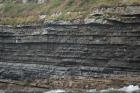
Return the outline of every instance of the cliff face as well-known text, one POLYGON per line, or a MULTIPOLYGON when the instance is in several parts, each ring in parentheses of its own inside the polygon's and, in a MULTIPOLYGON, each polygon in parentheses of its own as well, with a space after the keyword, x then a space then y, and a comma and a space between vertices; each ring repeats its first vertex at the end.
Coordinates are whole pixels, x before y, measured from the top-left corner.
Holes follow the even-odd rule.
MULTIPOLYGON (((3 26, 1 26, 0 31, 0 89, 21 89, 26 90, 25 86, 29 88, 51 89, 56 88, 98 88, 98 89, 110 87, 117 87, 125 85, 134 84, 140 85, 140 52, 140 35, 139 31, 140 29, 139 22, 129 21, 129 23, 125 23, 111 20, 111 24, 100 24, 94 23, 79 25, 50 25, 42 27, 40 26, 28 26, 12 28, 3 26)), ((135 20, 135 18, 139 20, 139 16, 135 15, 125 15, 135 20)))

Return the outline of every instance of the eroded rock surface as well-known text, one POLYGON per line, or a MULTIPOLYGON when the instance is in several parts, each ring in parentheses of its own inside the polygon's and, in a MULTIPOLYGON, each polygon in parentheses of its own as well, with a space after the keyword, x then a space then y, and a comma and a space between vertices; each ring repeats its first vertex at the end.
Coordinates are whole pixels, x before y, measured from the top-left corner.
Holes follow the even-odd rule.
MULTIPOLYGON (((140 85, 140 26, 139 22, 135 22, 123 23, 121 24, 113 21, 112 20, 113 24, 102 24, 92 23, 84 25, 51 25, 40 27, 31 26, 17 27, 16 28, 1 26, 0 29, 0 83, 1 89, 26 89, 25 87, 44 89, 65 88, 88 88, 86 89, 94 88, 101 89, 109 87, 119 87, 124 85, 135 84, 140 85), (21 87, 13 87, 18 85, 21 87)), ((139 19, 139 15, 135 18, 139 19)))

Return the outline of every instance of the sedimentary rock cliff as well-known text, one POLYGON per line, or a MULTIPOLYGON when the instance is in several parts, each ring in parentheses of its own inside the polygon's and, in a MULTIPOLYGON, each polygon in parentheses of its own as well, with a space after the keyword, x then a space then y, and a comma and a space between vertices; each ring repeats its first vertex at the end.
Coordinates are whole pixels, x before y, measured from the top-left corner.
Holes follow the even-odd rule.
POLYGON ((108 21, 112 23, 108 23, 102 24, 93 23, 77 25, 58 25, 34 26, 12 27, 1 26, 0 29, 0 89, 26 89, 30 88, 37 89, 35 88, 43 89, 66 88, 96 88, 100 89, 110 87, 119 87, 124 85, 135 84, 140 85, 140 31, 139 14, 127 14, 122 16, 130 18, 129 22, 125 22, 111 19, 108 21))

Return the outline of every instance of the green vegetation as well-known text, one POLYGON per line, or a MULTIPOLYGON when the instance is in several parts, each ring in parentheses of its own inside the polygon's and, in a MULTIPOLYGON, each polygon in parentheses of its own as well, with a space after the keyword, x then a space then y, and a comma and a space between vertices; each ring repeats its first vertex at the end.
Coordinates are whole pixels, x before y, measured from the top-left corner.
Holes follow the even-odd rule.
POLYGON ((80 19, 84 18, 96 7, 110 6, 127 5, 140 4, 140 0, 49 0, 48 3, 44 4, 30 4, 32 3, 27 4, 15 3, 8 2, 0 4, 0 24, 5 25, 10 25, 27 24, 32 24, 41 22, 44 20, 71 20, 79 18, 80 19), (45 15, 43 14, 47 14, 47 17, 40 19, 40 15, 45 15), (54 14, 58 14, 59 15, 51 16, 54 14))

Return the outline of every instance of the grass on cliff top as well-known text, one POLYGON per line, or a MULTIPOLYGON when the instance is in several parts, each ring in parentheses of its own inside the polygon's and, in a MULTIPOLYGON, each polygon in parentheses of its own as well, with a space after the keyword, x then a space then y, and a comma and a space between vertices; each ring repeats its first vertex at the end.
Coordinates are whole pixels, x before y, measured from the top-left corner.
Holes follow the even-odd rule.
POLYGON ((5 25, 12 25, 25 24, 29 24, 38 23, 42 21, 42 20, 39 19, 39 15, 46 14, 48 15, 48 19, 52 19, 50 20, 56 19, 49 16, 55 13, 59 13, 60 12, 64 14, 58 17, 57 16, 57 20, 66 20, 64 19, 70 20, 74 18, 79 18, 79 17, 83 18, 96 7, 106 6, 110 6, 127 5, 133 5, 140 4, 140 0, 48 0, 48 3, 44 4, 40 4, 30 3, 26 4, 14 3, 4 3, 0 4, 0 24, 5 25), (66 16, 68 15, 64 15, 68 12, 73 12, 73 14, 66 16), (81 12, 81 14, 78 14, 78 12, 81 12))

